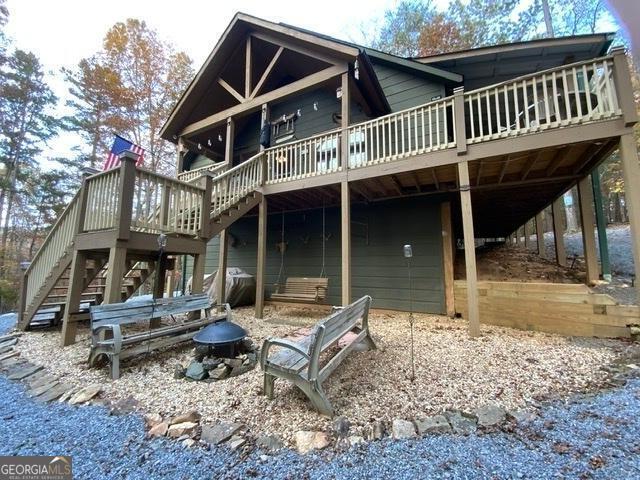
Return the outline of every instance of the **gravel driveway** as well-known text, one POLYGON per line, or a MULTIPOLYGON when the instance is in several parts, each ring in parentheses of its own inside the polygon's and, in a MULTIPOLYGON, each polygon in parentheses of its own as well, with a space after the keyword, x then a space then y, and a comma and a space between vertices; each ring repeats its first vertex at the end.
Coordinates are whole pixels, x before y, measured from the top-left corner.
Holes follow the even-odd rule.
MULTIPOLYGON (((26 396, 22 386, 0 378, 0 455, 51 455, 64 454, 73 456, 75 478, 319 478, 488 478, 553 478, 557 477, 584 478, 628 478, 640 476, 640 379, 630 380, 625 386, 565 405, 557 404, 544 408, 544 416, 513 431, 463 437, 451 435, 429 436, 419 440, 399 441, 385 440, 355 447, 346 453, 323 452, 302 457, 290 451, 269 457, 256 450, 245 459, 225 448, 189 449, 166 439, 146 440, 142 417, 132 414, 112 415, 103 407, 35 403, 26 396)), ((10 328, 15 320, 13 315, 0 316, 0 332, 10 328)))

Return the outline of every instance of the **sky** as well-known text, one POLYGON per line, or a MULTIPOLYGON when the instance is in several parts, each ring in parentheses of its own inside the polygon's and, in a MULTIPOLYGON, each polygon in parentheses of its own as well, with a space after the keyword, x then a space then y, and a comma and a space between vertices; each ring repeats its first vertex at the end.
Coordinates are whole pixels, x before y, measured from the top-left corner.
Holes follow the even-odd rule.
MULTIPOLYGON (((63 99, 67 94, 67 88, 59 73, 62 67, 72 68, 83 58, 91 55, 99 50, 105 33, 114 23, 130 18, 144 19, 149 26, 157 30, 162 38, 185 52, 193 59, 196 71, 201 66, 235 13, 239 11, 277 22, 284 22, 340 38, 367 43, 366 35, 361 34, 361 23, 378 17, 395 4, 397 0, 366 0, 366 2, 343 0, 330 0, 297 2, 282 0, 273 2, 252 0, 183 0, 170 2, 162 0, 113 0, 96 2, 91 0, 8 0, 9 18, 6 31, 16 47, 33 52, 38 56, 49 76, 49 82, 57 96, 63 99)), ((73 155, 71 148, 80 141, 74 134, 65 134, 51 141, 44 153, 44 157, 65 157, 73 155)), ((68 113, 61 106, 56 113, 68 113)))

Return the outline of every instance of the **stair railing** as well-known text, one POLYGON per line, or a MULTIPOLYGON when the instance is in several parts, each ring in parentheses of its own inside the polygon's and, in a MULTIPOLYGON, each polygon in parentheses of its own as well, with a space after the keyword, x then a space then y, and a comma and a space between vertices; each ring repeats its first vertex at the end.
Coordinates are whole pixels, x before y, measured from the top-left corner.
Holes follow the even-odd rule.
POLYGON ((265 153, 261 152, 246 161, 218 176, 212 179, 211 184, 211 215, 215 217, 232 207, 249 194, 264 184, 265 166, 263 161, 265 153))

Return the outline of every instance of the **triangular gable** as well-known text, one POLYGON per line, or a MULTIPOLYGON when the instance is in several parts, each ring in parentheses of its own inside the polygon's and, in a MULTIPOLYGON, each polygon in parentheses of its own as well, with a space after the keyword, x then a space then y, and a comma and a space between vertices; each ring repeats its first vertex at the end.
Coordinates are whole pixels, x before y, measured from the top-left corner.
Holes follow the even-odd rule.
POLYGON ((259 109, 261 99, 266 99, 271 91, 276 98, 279 90, 289 85, 293 88, 303 88, 307 84, 311 86, 329 75, 335 76, 348 69, 350 63, 354 63, 360 52, 357 48, 321 38, 287 27, 244 14, 238 13, 231 22, 213 50, 171 113, 161 132, 163 138, 174 142, 186 126, 205 119, 215 119, 216 112, 248 112, 259 109))

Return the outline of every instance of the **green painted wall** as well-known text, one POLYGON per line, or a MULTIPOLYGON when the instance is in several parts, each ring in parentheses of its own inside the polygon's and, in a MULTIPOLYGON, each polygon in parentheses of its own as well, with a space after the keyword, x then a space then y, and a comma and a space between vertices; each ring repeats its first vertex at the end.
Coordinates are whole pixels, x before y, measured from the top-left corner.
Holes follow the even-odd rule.
MULTIPOLYGON (((419 312, 444 313, 444 299, 441 248, 441 228, 438 204, 426 199, 411 199, 352 206, 352 246, 353 296, 357 297, 367 294, 373 296, 375 308, 409 310, 409 287, 407 266, 401 249, 406 242, 413 245, 412 269, 414 309, 419 312)), ((284 218, 287 247, 281 281, 290 276, 320 276, 322 268, 322 209, 286 214, 284 218)), ((247 217, 239 220, 228 229, 231 235, 228 259, 228 267, 239 267, 251 274, 256 273, 257 231, 257 217, 247 217)), ((338 208, 327 208, 325 214, 326 220, 325 267, 329 282, 328 304, 340 304, 340 213, 338 208)), ((281 257, 275 246, 281 237, 282 217, 280 213, 268 216, 266 284, 269 294, 277 281, 281 263, 281 257)), ((209 243, 205 272, 210 273, 217 270, 218 254, 218 237, 209 243)))
POLYGON ((444 85, 390 66, 374 63, 373 67, 379 82, 390 106, 393 112, 395 112, 430 102, 433 97, 439 95, 444 98, 445 94, 445 90, 444 85))

